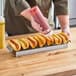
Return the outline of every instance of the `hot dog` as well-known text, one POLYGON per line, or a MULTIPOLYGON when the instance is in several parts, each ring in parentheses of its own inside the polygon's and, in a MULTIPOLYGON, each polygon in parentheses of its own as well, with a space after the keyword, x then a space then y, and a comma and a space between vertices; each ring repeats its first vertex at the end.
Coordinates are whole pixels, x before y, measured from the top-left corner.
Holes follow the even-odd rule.
POLYGON ((53 34, 53 36, 54 38, 57 38, 57 41, 55 41, 56 44, 62 44, 62 38, 56 34, 53 34), (57 42, 58 41, 58 42, 57 42))
POLYGON ((26 49, 30 48, 29 47, 29 43, 28 39, 24 38, 20 38, 22 39, 19 39, 21 46, 23 50, 26 49))
POLYGON ((35 40, 37 40, 38 44, 39 47, 43 47, 46 43, 46 42, 45 38, 41 36, 38 34, 37 33, 34 37, 35 40))
POLYGON ((52 43, 53 43, 51 38, 48 36, 43 35, 45 34, 40 34, 40 36, 44 37, 46 41, 46 45, 49 45, 47 46, 52 45, 52 43))
POLYGON ((8 40, 8 44, 12 47, 14 51, 20 51, 21 50, 21 46, 19 42, 19 40, 15 39, 10 39, 12 40, 8 40))
POLYGON ((34 38, 33 36, 29 36, 28 39, 29 43, 31 47, 32 48, 36 48, 38 43, 37 42, 34 38))
POLYGON ((60 32, 62 33, 58 33, 65 37, 65 38, 68 42, 69 39, 67 34, 63 32, 60 32))
POLYGON ((69 41, 68 36, 64 33, 62 32, 58 34, 62 39, 63 41, 63 43, 67 43, 69 41))

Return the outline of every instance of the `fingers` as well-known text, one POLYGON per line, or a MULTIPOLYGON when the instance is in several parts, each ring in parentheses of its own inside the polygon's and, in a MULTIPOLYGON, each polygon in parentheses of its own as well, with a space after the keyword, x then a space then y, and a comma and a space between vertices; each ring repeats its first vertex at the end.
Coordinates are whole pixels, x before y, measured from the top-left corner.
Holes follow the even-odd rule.
POLYGON ((32 19, 31 22, 33 28, 37 31, 44 34, 48 34, 51 30, 51 27, 50 26, 46 26, 46 29, 45 29, 39 24, 32 19))
POLYGON ((43 34, 47 34, 51 32, 52 31, 50 26, 47 30, 42 31, 43 34))
POLYGON ((41 28, 39 24, 31 26, 37 31, 40 32, 42 32, 42 26, 41 28))
POLYGON ((63 32, 67 35, 69 40, 71 41, 71 33, 70 28, 71 27, 67 26, 63 28, 62 27, 62 32, 63 32))
POLYGON ((36 23, 34 19, 32 19, 31 22, 33 29, 34 29, 39 32, 40 32, 44 29, 40 26, 40 24, 37 23, 37 21, 36 23))
POLYGON ((72 38, 70 30, 66 30, 68 31, 61 31, 64 32, 68 37, 69 41, 71 41, 71 36, 72 38))
POLYGON ((41 32, 44 34, 47 34, 51 31, 49 29, 41 32))

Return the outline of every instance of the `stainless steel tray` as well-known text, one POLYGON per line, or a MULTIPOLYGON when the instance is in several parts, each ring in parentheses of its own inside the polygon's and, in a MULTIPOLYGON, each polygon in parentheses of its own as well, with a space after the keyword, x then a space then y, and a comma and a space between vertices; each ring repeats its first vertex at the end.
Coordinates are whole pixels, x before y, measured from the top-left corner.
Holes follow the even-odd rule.
POLYGON ((67 48, 68 46, 68 44, 60 44, 62 45, 57 45, 47 46, 40 48, 31 49, 23 50, 17 52, 13 51, 11 47, 7 46, 7 48, 9 49, 9 53, 10 52, 15 56, 17 57, 20 56, 26 55, 33 54, 41 52, 52 51, 60 49, 67 48))

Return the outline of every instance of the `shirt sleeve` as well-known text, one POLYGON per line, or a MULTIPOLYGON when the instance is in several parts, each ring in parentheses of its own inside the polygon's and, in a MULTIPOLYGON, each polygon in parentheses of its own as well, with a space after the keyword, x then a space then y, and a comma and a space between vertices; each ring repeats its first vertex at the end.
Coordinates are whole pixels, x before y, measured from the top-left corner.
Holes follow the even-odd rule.
POLYGON ((28 8, 30 8, 30 6, 26 0, 10 0, 10 4, 13 9, 16 16, 19 15, 20 15, 20 13, 24 10, 28 8))
POLYGON ((55 12, 56 15, 67 15, 68 13, 68 0, 54 0, 55 12))

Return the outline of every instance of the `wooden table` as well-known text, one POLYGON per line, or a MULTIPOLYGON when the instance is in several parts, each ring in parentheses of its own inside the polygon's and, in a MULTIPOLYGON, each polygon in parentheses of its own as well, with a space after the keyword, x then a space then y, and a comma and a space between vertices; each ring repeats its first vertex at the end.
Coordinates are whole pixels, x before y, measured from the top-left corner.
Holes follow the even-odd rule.
POLYGON ((8 50, 6 49, 0 50, 0 76, 76 76, 76 36, 75 38, 76 34, 75 35, 76 31, 76 28, 72 28, 71 30, 72 34, 72 46, 69 46, 69 48, 65 49, 56 50, 56 51, 40 53, 26 56, 17 57, 17 58, 12 56, 12 54, 8 52, 8 50))

